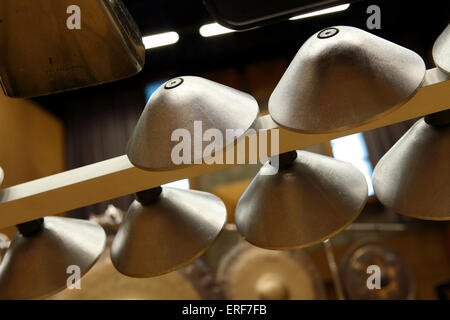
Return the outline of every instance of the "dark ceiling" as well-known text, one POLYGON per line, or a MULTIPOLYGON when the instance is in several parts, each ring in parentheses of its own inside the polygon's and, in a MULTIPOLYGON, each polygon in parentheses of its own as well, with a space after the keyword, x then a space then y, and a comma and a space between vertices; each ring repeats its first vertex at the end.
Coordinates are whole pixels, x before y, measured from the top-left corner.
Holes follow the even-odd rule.
POLYGON ((167 68, 190 71, 226 65, 234 65, 252 60, 269 57, 284 56, 292 57, 304 41, 315 32, 329 26, 342 24, 355 26, 366 29, 367 7, 372 4, 378 4, 381 9, 382 28, 371 32, 412 49, 423 55, 427 55, 435 39, 448 23, 450 16, 450 1, 427 1, 423 2, 407 1, 360 1, 351 5, 347 11, 301 20, 283 22, 244 32, 229 34, 206 39, 199 36, 198 30, 201 25, 213 21, 201 0, 123 0, 139 26, 143 35, 151 34, 173 30, 180 34, 180 40, 176 45, 164 48, 158 48, 148 52, 147 68, 157 71, 167 68))
POLYGON ((163 32, 167 30, 171 30, 190 31, 196 31, 196 24, 202 24, 212 20, 201 0, 122 0, 130 12, 138 23, 140 29, 143 34, 163 32))

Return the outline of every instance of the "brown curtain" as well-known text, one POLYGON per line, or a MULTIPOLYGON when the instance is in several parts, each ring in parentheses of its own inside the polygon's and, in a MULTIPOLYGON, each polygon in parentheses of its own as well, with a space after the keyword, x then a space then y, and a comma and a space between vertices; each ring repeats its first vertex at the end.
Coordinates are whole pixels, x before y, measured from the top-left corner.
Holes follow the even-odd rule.
MULTIPOLYGON (((66 131, 66 164, 68 170, 91 164, 100 161, 119 156, 125 153, 127 143, 146 103, 145 91, 138 76, 126 80, 48 97, 40 99, 39 103, 54 110, 64 120, 66 131)), ((127 196, 101 203, 95 204, 69 212, 69 216, 80 218, 87 218, 91 213, 98 214, 104 212, 108 204, 112 204, 123 210, 127 210, 134 196, 127 196)))

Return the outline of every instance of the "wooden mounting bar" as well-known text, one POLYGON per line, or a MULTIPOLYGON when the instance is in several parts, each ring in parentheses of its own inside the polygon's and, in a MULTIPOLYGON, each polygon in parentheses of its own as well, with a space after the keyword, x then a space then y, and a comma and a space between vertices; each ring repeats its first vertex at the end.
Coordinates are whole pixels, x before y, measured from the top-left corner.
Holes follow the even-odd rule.
MULTIPOLYGON (((169 171, 144 171, 133 166, 125 155, 118 157, 21 184, 0 190, 0 228, 7 227, 42 217, 56 214, 140 191, 178 180, 201 175, 206 173, 220 170, 234 165, 192 165, 169 171)), ((351 129, 343 131, 323 134, 298 133, 281 128, 273 122, 269 116, 263 116, 258 119, 256 126, 260 129, 272 130, 279 129, 279 152, 281 153, 328 141, 336 138, 385 126, 444 110, 450 109, 450 81, 448 77, 435 68, 427 71, 424 84, 408 102, 381 118, 351 129)))

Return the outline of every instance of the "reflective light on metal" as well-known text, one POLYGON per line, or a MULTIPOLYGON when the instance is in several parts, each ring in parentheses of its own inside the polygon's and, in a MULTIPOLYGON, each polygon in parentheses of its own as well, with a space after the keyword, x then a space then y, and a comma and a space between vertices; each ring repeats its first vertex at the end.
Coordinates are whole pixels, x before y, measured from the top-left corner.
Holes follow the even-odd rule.
POLYGON ((322 15, 339 12, 347 10, 350 6, 349 2, 348 4, 344 4, 328 8, 307 13, 292 17, 288 20, 298 20, 316 16, 322 15))
POLYGON ((450 76, 450 23, 437 39, 434 44, 432 52, 434 62, 438 68, 450 76))
POLYGON ((448 180, 450 176, 450 109, 436 114, 428 116, 416 122, 383 157, 375 167, 373 175, 373 184, 377 198, 387 207, 398 213, 415 218, 429 220, 450 220, 450 185, 448 180))
POLYGON ((224 34, 235 32, 236 31, 225 27, 224 27, 217 23, 210 23, 212 24, 207 24, 200 27, 199 32, 202 37, 211 37, 224 34))

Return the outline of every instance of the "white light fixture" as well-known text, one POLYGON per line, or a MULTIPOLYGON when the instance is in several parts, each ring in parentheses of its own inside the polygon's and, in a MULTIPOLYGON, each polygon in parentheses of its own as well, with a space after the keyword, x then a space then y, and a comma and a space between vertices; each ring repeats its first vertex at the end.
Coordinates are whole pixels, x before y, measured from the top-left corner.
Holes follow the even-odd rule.
POLYGON ((171 31, 172 32, 168 32, 147 36, 146 36, 142 38, 145 48, 147 49, 165 46, 177 43, 179 39, 179 35, 177 32, 171 31))
POLYGON ((201 36, 206 37, 210 37, 228 33, 235 32, 236 31, 225 27, 224 27, 217 23, 210 23, 212 24, 207 24, 200 27, 199 32, 201 36))
POLYGON ((315 11, 308 13, 295 16, 289 19, 290 20, 297 20, 311 17, 321 15, 338 12, 343 11, 349 8, 350 4, 346 3, 348 4, 344 4, 316 11, 315 11))
POLYGON ((368 185, 368 195, 370 196, 374 195, 374 191, 372 183, 372 172, 373 170, 372 165, 368 157, 369 156, 366 144, 362 133, 358 133, 342 137, 337 139, 331 140, 332 151, 334 158, 343 161, 348 162, 352 164, 362 172, 365 178, 368 185))

